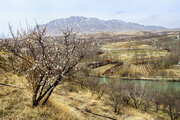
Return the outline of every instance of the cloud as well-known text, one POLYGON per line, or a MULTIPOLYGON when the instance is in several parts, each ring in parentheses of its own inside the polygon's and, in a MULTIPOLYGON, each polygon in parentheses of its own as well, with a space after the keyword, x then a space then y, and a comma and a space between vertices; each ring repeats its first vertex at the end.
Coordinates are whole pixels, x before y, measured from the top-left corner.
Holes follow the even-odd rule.
POLYGON ((176 10, 169 10, 168 13, 172 13, 176 12, 176 10))
POLYGON ((180 15, 179 14, 180 10, 179 3, 180 5, 180 0, 112 0, 97 0, 43 0, 0 0, 0 12, 1 16, 0 23, 0 31, 8 31, 8 22, 12 24, 14 27, 18 26, 17 24, 26 20, 27 19, 32 26, 36 19, 38 23, 43 24, 55 19, 61 18, 65 18, 71 16, 78 16, 95 17, 107 20, 112 19, 116 19, 148 25, 158 25, 174 27, 180 27, 179 22, 180 15))
POLYGON ((116 11, 116 14, 124 14, 126 12, 124 11, 119 10, 121 11, 116 11))

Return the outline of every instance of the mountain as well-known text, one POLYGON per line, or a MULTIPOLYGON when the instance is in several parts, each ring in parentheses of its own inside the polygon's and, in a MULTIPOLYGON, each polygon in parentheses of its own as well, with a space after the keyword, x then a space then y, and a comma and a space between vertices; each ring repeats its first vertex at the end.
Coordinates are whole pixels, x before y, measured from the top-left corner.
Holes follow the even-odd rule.
MULTIPOLYGON (((68 26, 67 25, 72 27, 76 30, 79 30, 81 32, 113 32, 117 31, 134 30, 159 30, 166 29, 166 28, 159 26, 146 26, 135 23, 120 21, 122 20, 102 20, 95 18, 91 18, 76 16, 71 16, 73 17, 58 19, 54 20, 47 23, 47 33, 50 34, 58 34, 59 32, 58 25, 63 29, 64 29, 68 26)), ((42 25, 40 25, 41 28, 45 26, 46 24, 42 25)))

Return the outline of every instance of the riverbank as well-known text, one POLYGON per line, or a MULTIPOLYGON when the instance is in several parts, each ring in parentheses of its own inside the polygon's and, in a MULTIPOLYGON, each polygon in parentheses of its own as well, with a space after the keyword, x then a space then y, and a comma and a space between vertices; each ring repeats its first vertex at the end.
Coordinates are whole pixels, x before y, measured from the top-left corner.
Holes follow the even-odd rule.
POLYGON ((165 78, 160 76, 150 77, 145 77, 143 76, 134 78, 130 77, 122 77, 115 75, 110 75, 112 76, 108 75, 100 75, 96 76, 98 75, 92 75, 91 73, 92 78, 93 77, 107 78, 114 79, 129 80, 138 80, 143 81, 141 80, 146 81, 156 81, 171 82, 180 82, 180 78, 169 78, 171 77, 167 78, 168 77, 165 78))
POLYGON ((155 88, 155 89, 161 86, 165 86, 164 87, 167 91, 169 88, 173 89, 178 92, 180 91, 180 81, 171 81, 173 80, 169 81, 162 80, 160 81, 161 80, 149 79, 145 79, 129 78, 120 78, 119 76, 119 78, 112 76, 104 77, 106 76, 92 76, 93 78, 102 83, 108 83, 106 84, 113 82, 115 82, 121 84, 134 82, 135 84, 139 84, 143 86, 145 85, 143 84, 150 84, 154 86, 155 88))

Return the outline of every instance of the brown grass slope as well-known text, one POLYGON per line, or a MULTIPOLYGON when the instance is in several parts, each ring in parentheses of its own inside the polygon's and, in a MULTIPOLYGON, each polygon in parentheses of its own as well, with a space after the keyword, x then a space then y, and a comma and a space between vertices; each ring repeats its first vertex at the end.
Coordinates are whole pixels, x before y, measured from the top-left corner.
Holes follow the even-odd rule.
POLYGON ((22 77, 19 77, 10 73, 5 73, 7 74, 1 74, 0 77, 0 83, 4 83, 13 86, 0 86, 0 119, 5 120, 13 119, 14 120, 19 120, 23 119, 30 120, 32 119, 37 120, 76 120, 82 119, 76 115, 79 115, 77 114, 71 114, 74 112, 73 109, 69 109, 68 106, 62 104, 58 104, 51 99, 45 106, 39 106, 35 108, 32 108, 32 104, 31 101, 32 95, 30 91, 26 87, 26 85, 24 85, 25 81, 26 80, 22 77), (24 82, 24 83, 22 82, 23 80, 24 82), (8 76, 8 80, 7 78, 8 76))
POLYGON ((96 95, 92 96, 90 91, 86 89, 81 89, 80 86, 73 82, 65 82, 64 85, 60 85, 55 91, 45 106, 39 106, 35 108, 32 108, 32 94, 31 90, 28 85, 26 79, 22 76, 18 76, 10 72, 6 72, 2 69, 0 69, 0 82, 7 85, 0 85, 0 120, 110 120, 114 119, 119 120, 164 120, 168 117, 164 117, 164 114, 160 115, 152 113, 147 113, 140 110, 135 109, 130 106, 126 106, 121 110, 121 114, 115 114, 110 106, 105 102, 107 98, 105 95, 102 99, 97 99, 96 95))
POLYGON ((160 115, 149 113, 144 112, 140 110, 135 109, 129 106, 123 108, 120 114, 115 114, 110 106, 105 102, 106 96, 101 99, 97 99, 96 95, 92 96, 89 90, 82 90, 76 85, 68 83, 64 83, 64 85, 60 85, 56 90, 54 94, 53 94, 48 102, 44 107, 40 106, 36 107, 37 108, 32 108, 31 99, 32 95, 29 89, 22 89, 26 88, 25 81, 24 77, 17 76, 11 73, 6 73, 0 76, 1 82, 6 84, 13 85, 12 87, 6 86, 0 86, 0 119, 5 120, 16 119, 20 120, 24 119, 29 120, 33 119, 36 120, 88 120, 109 120, 113 119, 122 120, 162 120, 167 118, 160 115), (6 75, 7 77, 3 76, 6 75))

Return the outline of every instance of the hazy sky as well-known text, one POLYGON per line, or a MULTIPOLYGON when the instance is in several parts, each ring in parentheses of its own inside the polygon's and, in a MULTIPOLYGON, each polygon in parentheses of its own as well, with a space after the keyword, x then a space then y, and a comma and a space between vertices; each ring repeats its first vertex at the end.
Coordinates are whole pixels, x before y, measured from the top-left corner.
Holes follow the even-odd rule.
POLYGON ((70 17, 71 16, 76 16, 95 17, 106 20, 111 19, 118 19, 130 22, 134 22, 146 25, 158 25, 170 28, 180 28, 180 0, 0 0, 0 32, 8 32, 8 23, 11 23, 15 28, 19 25, 20 21, 23 27, 26 19, 30 25, 35 24, 35 18, 37 22, 41 24, 46 23, 54 19, 70 17))

